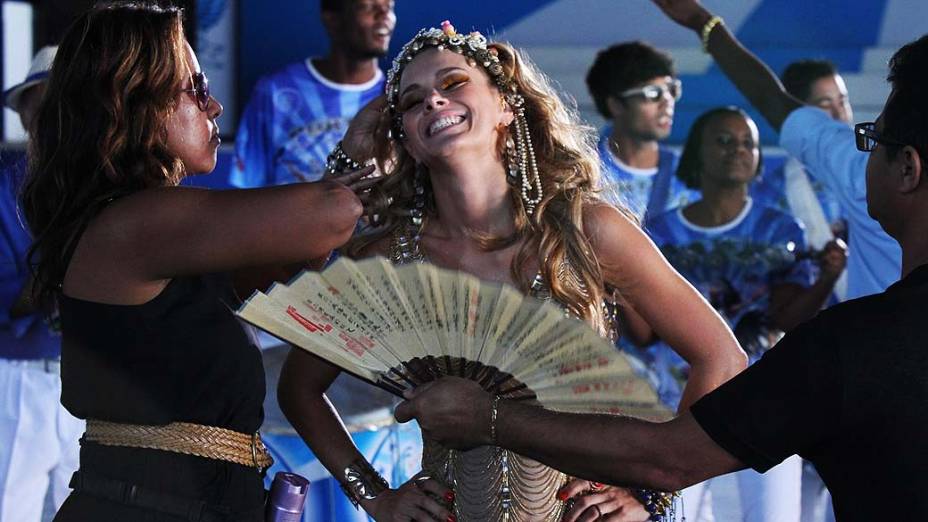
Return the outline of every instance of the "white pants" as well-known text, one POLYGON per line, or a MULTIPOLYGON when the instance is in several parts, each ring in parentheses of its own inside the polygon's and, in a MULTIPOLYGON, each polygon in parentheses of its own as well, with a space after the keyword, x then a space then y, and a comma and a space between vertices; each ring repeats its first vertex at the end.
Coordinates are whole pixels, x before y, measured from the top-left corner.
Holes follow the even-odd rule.
MULTIPOLYGON (((763 474, 747 469, 734 474, 737 481, 743 522, 800 522, 802 462, 798 456, 793 456, 763 474)), ((678 507, 678 521, 685 514, 687 522, 714 522, 715 518, 712 505, 713 501, 709 487, 711 480, 687 488, 682 491, 682 510, 678 507)))
POLYGON ((84 422, 71 416, 60 404, 61 383, 59 374, 55 371, 49 372, 34 363, 4 359, 0 359, 0 522, 39 522, 42 516, 45 498, 50 485, 56 510, 70 493, 68 485, 71 474, 79 467, 79 440, 84 430, 84 422))
POLYGON ((802 482, 802 522, 835 522, 835 516, 832 507, 831 497, 821 478, 815 469, 811 462, 803 461, 802 482))

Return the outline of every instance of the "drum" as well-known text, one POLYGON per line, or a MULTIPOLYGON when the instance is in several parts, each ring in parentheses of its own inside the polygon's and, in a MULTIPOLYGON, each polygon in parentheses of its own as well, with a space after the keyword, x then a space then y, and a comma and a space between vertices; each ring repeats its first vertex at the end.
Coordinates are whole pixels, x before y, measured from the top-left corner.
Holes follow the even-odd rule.
MULTIPOLYGON (((327 396, 340 414, 355 444, 374 467, 394 487, 406 482, 421 469, 422 441, 420 431, 415 423, 397 424, 391 414, 398 401, 396 397, 350 375, 341 374, 327 392, 327 396)), ((355 521, 360 522, 369 520, 363 509, 356 510, 341 490, 340 485, 312 453, 282 414, 276 400, 276 390, 281 367, 290 348, 285 346, 274 346, 263 350, 267 387, 265 406, 265 420, 262 430, 262 437, 275 462, 266 474, 266 487, 270 488, 270 482, 278 470, 300 474, 312 481, 301 522, 355 521)))

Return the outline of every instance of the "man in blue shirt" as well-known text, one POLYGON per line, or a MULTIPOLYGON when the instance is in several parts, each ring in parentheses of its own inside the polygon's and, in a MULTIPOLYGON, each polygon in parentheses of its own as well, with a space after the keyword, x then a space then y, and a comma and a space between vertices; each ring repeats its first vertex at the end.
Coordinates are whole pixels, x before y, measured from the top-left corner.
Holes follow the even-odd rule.
POLYGON ((682 94, 682 83, 677 79, 672 57, 643 42, 634 41, 615 45, 599 52, 587 75, 586 82, 600 114, 610 122, 603 130, 598 147, 603 168, 603 185, 609 198, 614 197, 642 222, 648 212, 654 215, 693 199, 684 185, 673 175, 678 158, 676 153, 658 143, 671 133, 675 104, 682 94))
MULTIPOLYGON (((814 172, 809 172, 794 158, 789 158, 783 167, 763 175, 751 188, 751 195, 755 200, 793 215, 805 225, 812 247, 819 249, 835 236, 846 238, 846 226, 839 201, 824 184, 817 180, 814 172), (798 193, 811 187, 813 199, 805 198, 806 194, 798 193), (794 179, 801 176, 801 180, 794 179)), ((835 120, 851 126, 853 118, 853 112, 844 80, 832 62, 825 60, 803 59, 789 64, 781 75, 781 80, 787 92, 808 105, 820 108, 835 120)))
POLYGON ((758 60, 745 60, 742 54, 712 54, 723 71, 741 92, 780 134, 780 145, 793 157, 799 160, 837 199, 848 224, 849 238, 847 269, 848 282, 846 298, 851 299, 881 292, 900 277, 901 251, 898 245, 867 212, 866 164, 869 156, 855 148, 854 131, 845 122, 836 120, 829 114, 819 108, 806 106, 787 92, 768 68, 758 60))
MULTIPOLYGON (((42 516, 46 492, 51 484, 54 506, 59 507, 70 491, 67 483, 78 466, 79 440, 85 423, 71 416, 60 404, 60 337, 33 304, 30 268, 26 258, 32 240, 19 218, 15 201, 26 165, 18 155, 7 159, 0 165, 0 283, 0 521, 39 522, 42 516)), ((47 46, 38 52, 26 80, 4 93, 5 104, 19 114, 24 128, 29 131, 39 104, 56 49, 47 46)))
POLYGON ((259 80, 242 117, 235 144, 235 160, 229 180, 236 187, 247 188, 285 184, 301 181, 316 181, 322 177, 327 157, 346 131, 350 121, 361 107, 383 92, 383 74, 376 61, 386 53, 395 24, 394 0, 321 0, 321 17, 331 42, 330 52, 325 58, 311 58, 292 64, 259 80))

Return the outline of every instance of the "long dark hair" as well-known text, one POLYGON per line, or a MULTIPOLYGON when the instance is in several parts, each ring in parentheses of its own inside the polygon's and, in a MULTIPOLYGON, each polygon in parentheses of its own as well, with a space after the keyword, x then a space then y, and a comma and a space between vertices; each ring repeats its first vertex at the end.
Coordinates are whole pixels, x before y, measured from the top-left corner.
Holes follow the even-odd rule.
MULTIPOLYGON (((745 120, 752 121, 749 115, 739 107, 733 106, 726 106, 712 109, 705 112, 696 119, 691 127, 683 148, 676 172, 676 176, 690 189, 701 189, 701 172, 703 167, 701 153, 705 127, 714 118, 721 115, 735 115, 743 117, 745 120)), ((762 149, 758 143, 759 158, 755 176, 763 173, 763 154, 762 149)))
POLYGON ((77 241, 89 221, 112 199, 147 188, 177 184, 184 174, 183 164, 166 146, 166 123, 186 74, 182 10, 174 7, 160 7, 146 2, 120 2, 97 6, 76 19, 61 41, 32 134, 29 171, 21 197, 21 209, 35 239, 29 253, 39 296, 45 304, 58 292, 77 241))

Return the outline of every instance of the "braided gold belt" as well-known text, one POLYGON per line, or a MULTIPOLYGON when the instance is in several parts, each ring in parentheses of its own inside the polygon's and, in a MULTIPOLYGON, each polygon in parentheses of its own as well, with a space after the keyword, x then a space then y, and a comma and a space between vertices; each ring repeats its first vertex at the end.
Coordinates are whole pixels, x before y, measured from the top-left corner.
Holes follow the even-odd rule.
POLYGON ((181 422, 176 422, 161 426, 116 423, 91 419, 86 421, 86 428, 83 440, 107 446, 119 446, 160 450, 220 460, 265 470, 272 465, 273 461, 258 433, 247 434, 221 428, 181 422))

